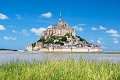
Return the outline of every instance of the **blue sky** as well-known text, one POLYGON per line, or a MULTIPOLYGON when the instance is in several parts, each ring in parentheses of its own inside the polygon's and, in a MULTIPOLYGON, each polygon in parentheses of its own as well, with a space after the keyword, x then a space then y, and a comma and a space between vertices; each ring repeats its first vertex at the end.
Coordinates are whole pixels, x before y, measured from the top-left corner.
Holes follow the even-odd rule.
POLYGON ((103 51, 120 51, 120 4, 119 6, 120 1, 118 0, 70 0, 0 0, 0 47, 3 48, 22 49, 24 49, 26 44, 30 44, 38 40, 40 37, 41 32, 51 25, 56 24, 57 24, 59 18, 60 10, 61 8, 62 14, 62 19, 63 21, 68 23, 70 27, 74 27, 76 30, 76 34, 80 36, 88 41, 92 42, 92 43, 101 45, 103 47, 103 51))

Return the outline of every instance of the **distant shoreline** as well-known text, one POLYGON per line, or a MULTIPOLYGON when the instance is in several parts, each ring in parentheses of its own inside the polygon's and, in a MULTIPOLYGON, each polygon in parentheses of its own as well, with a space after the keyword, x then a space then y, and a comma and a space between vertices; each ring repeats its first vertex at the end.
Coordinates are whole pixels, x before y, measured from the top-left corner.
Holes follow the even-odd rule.
POLYGON ((61 54, 68 53, 77 54, 75 53, 82 54, 120 54, 120 52, 42 52, 45 53, 54 53, 58 54, 56 53, 61 54))
POLYGON ((97 52, 61 52, 57 51, 59 52, 55 51, 17 51, 20 52, 26 52, 39 53, 47 53, 60 54, 69 54, 67 53, 72 54, 120 54, 120 51, 109 51, 97 52))
POLYGON ((64 52, 61 52, 57 51, 59 52, 55 51, 28 51, 20 50, 22 51, 17 50, 19 51, 0 51, 1 52, 20 52, 33 53, 45 53, 49 54, 47 53, 60 54, 69 54, 67 53, 72 54, 120 54, 120 51, 110 51, 96 52, 66 52, 62 51, 64 52))

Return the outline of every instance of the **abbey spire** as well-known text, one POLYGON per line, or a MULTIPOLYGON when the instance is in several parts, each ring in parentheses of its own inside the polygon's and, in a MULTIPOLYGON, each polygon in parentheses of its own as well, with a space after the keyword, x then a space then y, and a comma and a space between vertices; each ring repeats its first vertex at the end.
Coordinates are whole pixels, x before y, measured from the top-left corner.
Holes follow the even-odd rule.
POLYGON ((60 15, 58 23, 62 23, 62 19, 61 8, 60 10, 60 15))

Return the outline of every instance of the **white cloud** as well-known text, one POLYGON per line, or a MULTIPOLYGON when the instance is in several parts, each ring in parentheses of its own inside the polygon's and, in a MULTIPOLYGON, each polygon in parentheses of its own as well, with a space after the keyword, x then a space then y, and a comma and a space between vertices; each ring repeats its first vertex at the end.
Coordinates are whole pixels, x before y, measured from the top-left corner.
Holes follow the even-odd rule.
POLYGON ((118 37, 120 37, 120 34, 113 33, 115 34, 111 34, 111 36, 118 37))
POLYGON ((9 19, 7 16, 1 13, 0 14, 0 19, 5 20, 5 19, 9 19))
POLYGON ((107 49, 109 47, 102 46, 103 49, 107 49))
POLYGON ((50 28, 53 26, 51 25, 49 26, 47 27, 50 28))
POLYGON ((90 42, 94 42, 94 40, 90 40, 90 42))
POLYGON ((118 40, 115 38, 113 38, 113 40, 118 40))
POLYGON ((13 33, 18 33, 14 30, 12 30, 13 33))
POLYGON ((21 19, 21 16, 18 14, 16 14, 16 17, 19 19, 21 19))
POLYGON ((105 32, 107 33, 115 34, 119 33, 115 30, 111 29, 107 31, 105 32))
POLYGON ((98 30, 98 28, 92 27, 91 26, 91 30, 98 30))
POLYGON ((79 30, 82 31, 83 31, 83 28, 79 27, 79 30))
POLYGON ((96 41, 98 42, 96 43, 101 44, 101 41, 99 40, 96 41))
POLYGON ((103 40, 103 38, 99 38, 99 40, 103 40))
POLYGON ((29 36, 29 34, 26 30, 22 30, 21 33, 22 34, 26 36, 29 36))
POLYGON ((110 33, 111 35, 110 36, 116 37, 120 37, 120 34, 117 33, 119 32, 113 29, 109 29, 111 30, 106 31, 106 33, 110 33))
POLYGON ((41 13, 41 17, 50 18, 52 17, 52 13, 50 12, 42 14, 41 13))
POLYGON ((120 48, 120 47, 116 47, 118 46, 114 47, 116 46, 112 47, 114 49, 119 50, 120 48))
POLYGON ((43 31, 47 29, 46 28, 42 28, 36 29, 37 28, 33 28, 29 30, 34 33, 35 33, 35 34, 40 36, 43 31))
POLYGON ((88 24, 86 24, 80 24, 77 26, 84 26, 88 24))
POLYGON ((4 26, 2 25, 0 25, 0 30, 6 30, 4 26))
POLYGON ((51 25, 50 25, 46 28, 43 27, 38 29, 34 28, 30 29, 31 32, 35 33, 35 34, 40 36, 44 30, 45 31, 47 28, 51 28, 53 26, 51 25))
POLYGON ((83 28, 76 26, 74 26, 72 27, 79 31, 83 31, 83 28))
POLYGON ((117 39, 115 38, 113 38, 113 42, 114 44, 118 44, 119 43, 117 39))
POLYGON ((73 29, 74 27, 77 31, 79 29, 78 26, 73 26, 73 29))
POLYGON ((106 28, 102 26, 99 26, 99 29, 102 30, 106 30, 106 28))
POLYGON ((5 36, 3 38, 6 40, 16 40, 18 38, 14 38, 5 36))
POLYGON ((22 35, 29 36, 29 33, 25 30, 23 30, 20 32, 13 30, 12 31, 13 33, 24 34, 22 35))
POLYGON ((98 44, 102 44, 101 40, 103 40, 103 38, 99 38, 97 41, 98 44))

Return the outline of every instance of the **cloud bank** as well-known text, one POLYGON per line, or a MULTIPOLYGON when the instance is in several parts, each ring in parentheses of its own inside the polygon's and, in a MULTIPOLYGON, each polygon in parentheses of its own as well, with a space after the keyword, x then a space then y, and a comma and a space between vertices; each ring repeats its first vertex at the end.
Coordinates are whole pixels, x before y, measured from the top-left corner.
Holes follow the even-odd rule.
POLYGON ((33 28, 29 30, 34 33, 35 33, 35 34, 40 36, 43 31, 47 29, 46 28, 42 28, 36 29, 37 28, 33 28))
POLYGON ((84 31, 82 27, 74 26, 72 27, 75 28, 77 30, 82 32, 83 31, 84 31))
POLYGON ((105 32, 108 33, 114 34, 119 33, 115 30, 111 29, 105 32))
POLYGON ((14 33, 22 34, 26 36, 30 36, 28 32, 25 30, 23 30, 20 32, 13 30, 11 31, 14 33))
POLYGON ((10 37, 4 36, 3 38, 6 40, 16 40, 17 38, 10 37))
POLYGON ((111 29, 105 32, 111 34, 110 36, 116 37, 120 37, 120 34, 117 33, 119 32, 113 29, 111 29))

